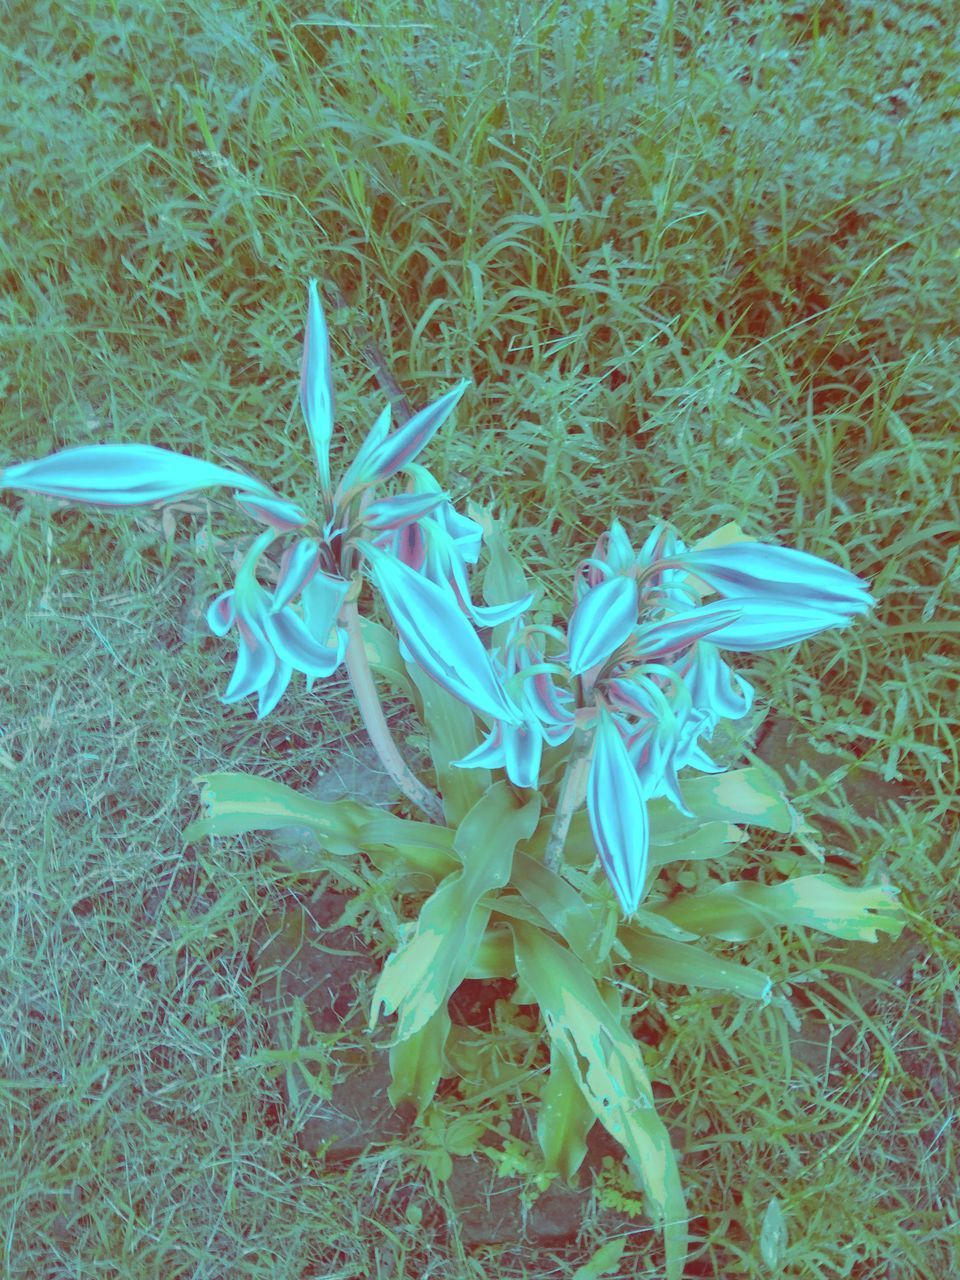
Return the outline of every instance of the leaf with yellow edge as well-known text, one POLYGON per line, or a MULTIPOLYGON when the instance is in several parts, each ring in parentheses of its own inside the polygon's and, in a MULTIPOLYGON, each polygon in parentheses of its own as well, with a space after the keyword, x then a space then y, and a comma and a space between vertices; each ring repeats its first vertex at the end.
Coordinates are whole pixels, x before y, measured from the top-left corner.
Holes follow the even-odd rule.
POLYGON ((665 1280, 681 1280, 687 1245, 686 1208, 675 1157, 667 1130, 654 1108, 651 1084, 637 1043, 621 1023, 619 995, 611 985, 604 993, 571 951, 541 931, 520 922, 513 922, 518 974, 538 1002, 550 1038, 564 1057, 594 1114, 628 1153, 628 1170, 647 1197, 663 1229, 666 1252, 665 1280))
POLYGON ((370 1027, 375 1025, 381 1009, 399 1016, 394 1043, 399 1043, 418 1032, 458 987, 472 965, 489 922, 491 907, 479 903, 484 894, 508 883, 516 842, 531 835, 539 818, 540 797, 537 793, 523 806, 517 808, 514 791, 506 781, 495 783, 467 814, 456 831, 454 846, 463 861, 463 870, 447 877, 424 903, 414 930, 387 959, 373 994, 370 1027))
POLYGON ((732 941, 745 941, 759 936, 769 928, 787 926, 815 928, 839 938, 875 942, 878 929, 897 937, 905 925, 905 918, 897 900, 897 889, 880 886, 858 887, 845 885, 835 877, 825 874, 794 877, 774 886, 748 882, 730 882, 704 893, 682 894, 666 902, 646 904, 650 914, 660 914, 683 929, 698 935, 708 934, 732 941))
POLYGON ((659 981, 704 989, 726 991, 745 998, 768 1003, 774 983, 770 977, 749 966, 723 960, 707 951, 701 946, 651 935, 627 926, 620 929, 618 936, 628 952, 631 964, 659 981))

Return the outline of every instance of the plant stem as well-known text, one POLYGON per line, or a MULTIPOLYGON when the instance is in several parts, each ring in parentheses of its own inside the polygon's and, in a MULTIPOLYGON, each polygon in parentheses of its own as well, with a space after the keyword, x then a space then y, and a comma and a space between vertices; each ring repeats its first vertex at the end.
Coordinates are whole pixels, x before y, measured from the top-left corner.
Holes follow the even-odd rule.
POLYGON ((573 814, 584 800, 595 738, 595 732, 578 730, 574 738, 561 786, 551 831, 545 851, 545 864, 548 869, 559 874, 564 846, 573 814))
POLYGON ((345 660, 352 688, 357 700, 364 724, 386 772, 410 801, 418 807, 434 823, 445 824, 445 819, 440 799, 415 776, 403 759, 392 737, 378 696, 364 648, 356 599, 347 598, 341 607, 340 620, 347 630, 349 636, 345 660))

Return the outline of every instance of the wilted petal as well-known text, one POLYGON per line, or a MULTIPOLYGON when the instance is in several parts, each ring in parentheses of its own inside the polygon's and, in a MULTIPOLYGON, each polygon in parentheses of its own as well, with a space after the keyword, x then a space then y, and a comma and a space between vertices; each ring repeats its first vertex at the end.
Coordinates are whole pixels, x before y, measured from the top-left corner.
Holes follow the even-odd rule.
POLYGON ((798 643, 828 629, 846 627, 852 622, 851 616, 845 612, 832 612, 825 606, 821 608, 787 601, 769 596, 738 596, 735 603, 743 609, 740 619, 721 628, 703 642, 726 650, 744 652, 759 652, 798 643))
POLYGON ((271 613, 276 613, 286 606, 316 574, 321 560, 320 547, 315 539, 301 539, 285 550, 281 559, 280 570, 271 605, 271 613))
POLYGON ((603 661, 628 639, 637 621, 637 585, 631 577, 616 576, 593 588, 585 594, 571 616, 568 629, 569 653, 568 665, 572 674, 579 675, 603 661))
POLYGON ((680 562, 722 594, 738 598, 760 596, 791 602, 802 602, 829 612, 848 614, 864 614, 875 602, 867 589, 867 583, 845 569, 806 552, 759 542, 741 542, 718 548, 687 551, 677 558, 680 562))
POLYGON ((616 724, 610 715, 601 709, 587 788, 588 816, 600 861, 626 915, 632 914, 638 907, 644 890, 649 854, 649 822, 644 793, 616 724))
POLYGON ((256 498, 249 494, 235 494, 235 499, 243 510, 257 520, 283 533, 291 532, 308 524, 308 518, 301 508, 287 500, 279 498, 256 498))
POLYGON ((326 493, 330 487, 329 447, 332 435, 335 403, 328 330, 319 300, 316 280, 311 280, 308 289, 308 308, 301 368, 300 400, 305 421, 317 461, 322 489, 326 493))
POLYGON ((446 420, 470 384, 470 380, 465 379, 456 387, 438 400, 417 413, 409 422, 392 436, 387 438, 372 452, 362 474, 357 477, 357 482, 367 484, 386 480, 415 459, 446 420))
POLYGON ((13 465, 0 472, 0 487, 39 493, 49 497, 113 507, 134 506, 178 498, 199 489, 225 485, 270 496, 270 489, 257 479, 207 461, 146 444, 87 445, 64 450, 44 458, 13 465))
POLYGON ((357 544, 369 561, 373 578, 383 597, 401 638, 413 659, 424 671, 456 697, 477 710, 514 724, 521 722, 520 713, 508 700, 493 670, 486 650, 456 604, 451 594, 404 564, 359 538, 357 544))

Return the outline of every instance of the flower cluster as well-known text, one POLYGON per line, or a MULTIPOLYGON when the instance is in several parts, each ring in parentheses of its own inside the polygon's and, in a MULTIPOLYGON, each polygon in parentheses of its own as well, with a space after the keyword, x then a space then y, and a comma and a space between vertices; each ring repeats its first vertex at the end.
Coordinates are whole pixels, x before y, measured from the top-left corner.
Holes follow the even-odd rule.
MULTIPOLYGON (((415 460, 456 407, 470 382, 464 380, 393 433, 387 406, 334 489, 330 464, 334 399, 329 340, 315 281, 310 284, 299 399, 319 472, 318 507, 312 515, 250 475, 149 445, 124 444, 83 447, 8 467, 0 475, 0 485, 96 505, 123 506, 165 501, 208 486, 232 486, 241 509, 268 528, 253 542, 232 588, 215 597, 206 614, 216 635, 238 632, 237 660, 223 699, 228 704, 257 693, 259 718, 275 708, 297 670, 313 682, 329 678, 345 660, 354 677, 363 643, 348 625, 365 566, 395 623, 402 655, 481 717, 488 727, 484 741, 455 764, 463 768, 502 768, 516 787, 537 788, 544 746, 562 746, 579 728, 594 739, 585 799, 600 861, 626 914, 635 911, 645 891, 648 843, 647 801, 662 795, 687 814, 677 777, 680 768, 720 771, 698 743, 721 719, 746 715, 754 690, 721 660, 719 651, 751 652, 789 645, 850 621, 874 603, 863 582, 844 569, 800 551, 750 541, 689 549, 666 524, 655 528, 637 552, 617 520, 574 574, 573 607, 565 628, 526 623, 534 592, 502 604, 478 606, 471 599, 468 567, 478 562, 484 537, 480 524, 458 513, 433 476, 415 460), (276 540, 289 537, 272 595, 256 579, 257 562, 276 540), (506 627, 506 636, 492 651, 484 647, 477 628, 506 627), (376 489, 403 472, 408 490, 378 499, 376 489), (566 647, 548 659, 544 645, 552 637, 566 647)), ((382 715, 354 680, 364 719, 382 715)), ((384 723, 373 739, 390 751, 384 723)), ((403 777, 398 757, 391 776, 403 777)))

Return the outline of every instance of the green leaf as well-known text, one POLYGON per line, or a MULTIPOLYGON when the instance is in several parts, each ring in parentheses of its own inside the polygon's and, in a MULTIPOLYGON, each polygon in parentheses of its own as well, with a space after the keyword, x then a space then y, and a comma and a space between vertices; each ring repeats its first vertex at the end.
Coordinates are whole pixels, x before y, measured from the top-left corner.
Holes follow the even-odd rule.
POLYGON ((544 1156, 546 1171, 557 1171, 570 1183, 581 1166, 587 1150, 586 1139, 595 1121, 595 1115, 558 1041, 551 1044, 550 1073, 541 1093, 537 1124, 537 1138, 544 1156))
MULTIPOLYGON (((681 780, 680 787, 684 801, 698 822, 721 821, 747 824, 783 833, 790 833, 795 830, 798 820, 795 812, 785 799, 782 783, 775 771, 760 761, 748 767, 719 774, 699 776, 681 780)), ((648 802, 652 841, 677 830, 690 829, 691 821, 675 810, 664 797, 648 802)))
POLYGON ((204 817, 190 824, 183 833, 184 842, 189 843, 204 836, 222 836, 242 834, 255 830, 273 830, 291 825, 306 826, 315 832, 329 853, 340 855, 357 854, 363 847, 363 831, 370 821, 381 816, 383 811, 346 799, 328 802, 303 795, 285 784, 238 772, 222 772, 195 776, 194 783, 202 783, 201 801, 204 817))
POLYGON ((550 870, 542 863, 518 850, 515 854, 511 882, 521 895, 544 916, 593 975, 598 976, 609 949, 602 954, 598 948, 602 927, 602 921, 597 911, 591 908, 568 882, 550 870))
POLYGON ((492 922, 487 928, 469 970, 464 974, 467 978, 485 980, 516 977, 516 963, 512 936, 509 929, 492 922))
POLYGON ((859 887, 847 886, 831 875, 798 876, 775 886, 734 882, 722 885, 708 892, 677 896, 668 902, 648 904, 651 914, 660 914, 686 930, 698 935, 709 934, 731 941, 745 941, 759 936, 769 928, 787 926, 815 928, 839 938, 875 942, 878 929, 897 936, 905 925, 905 918, 896 898, 897 890, 881 886, 859 887))
POLYGON ((451 1021, 445 1005, 440 1005, 420 1030, 401 1042, 392 1044, 388 1052, 392 1081, 387 1091, 390 1102, 396 1108, 404 1100, 416 1104, 418 1120, 435 1095, 443 1068, 444 1050, 451 1027, 451 1021))
POLYGON ((752 967, 720 960, 702 947, 645 933, 625 925, 617 934, 629 953, 630 963, 659 981, 704 989, 726 991, 745 998, 768 1002, 773 984, 772 979, 752 967))
POLYGON ((475 713, 424 673, 412 662, 406 666, 411 680, 416 686, 422 703, 421 719, 429 734, 432 759, 436 770, 438 787, 443 798, 445 818, 450 827, 456 827, 491 786, 490 770, 454 768, 449 762, 463 757, 474 749, 478 742, 475 713))
POLYGON ((786 1221, 777 1199, 773 1198, 769 1203, 764 1215, 759 1242, 761 1257, 771 1273, 779 1275, 782 1260, 788 1241, 786 1221))
POLYGON ((724 856, 746 839, 746 833, 740 828, 728 822, 708 821, 696 831, 682 839, 669 843, 655 843, 651 837, 649 865, 652 870, 677 860, 700 861, 724 856))
POLYGON ((490 908, 479 904, 484 894, 508 883, 516 842, 532 833, 539 815, 539 794, 518 809, 510 784, 502 781, 493 785, 462 820, 454 839, 455 851, 463 860, 463 869, 447 878, 425 902, 414 930, 387 960, 373 994, 370 1027, 374 1026, 381 1010, 399 1015, 394 1043, 399 1043, 418 1032, 458 987, 474 961, 490 917, 490 908))
POLYGON ((655 1111, 651 1084, 637 1043, 623 1024, 618 992, 610 985, 604 994, 572 951, 530 926, 517 922, 510 924, 515 939, 518 974, 535 995, 552 1042, 562 1054, 596 1117, 627 1152, 629 1173, 646 1195, 663 1228, 666 1251, 666 1280, 681 1280, 687 1245, 686 1208, 675 1157, 665 1125, 655 1111))
POLYGON ((411 867, 425 872, 437 881, 457 871, 461 864, 453 846, 455 831, 451 828, 413 819, 405 819, 380 811, 378 816, 366 824, 362 833, 364 851, 371 852, 386 850, 393 853, 411 867))

